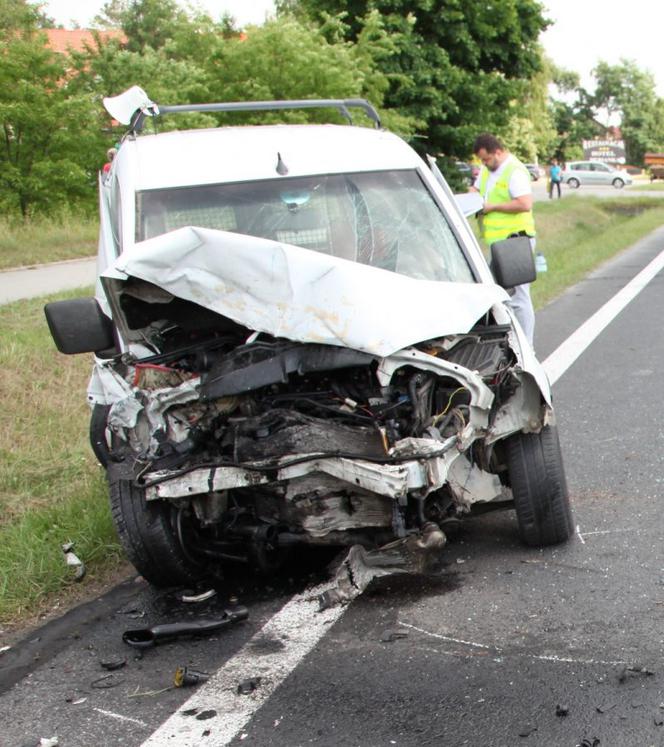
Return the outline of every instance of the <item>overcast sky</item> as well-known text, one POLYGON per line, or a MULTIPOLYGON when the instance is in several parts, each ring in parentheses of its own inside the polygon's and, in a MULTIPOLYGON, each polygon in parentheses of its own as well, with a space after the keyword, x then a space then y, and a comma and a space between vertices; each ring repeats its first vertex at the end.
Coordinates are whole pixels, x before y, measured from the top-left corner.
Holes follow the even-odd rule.
MULTIPOLYGON (((591 86, 590 72, 600 59, 616 65, 622 58, 633 59, 640 67, 653 73, 656 78, 659 96, 664 96, 664 56, 661 49, 664 44, 660 37, 664 31, 664 4, 659 0, 629 0, 623 3, 613 3, 606 0, 541 0, 553 25, 541 38, 547 53, 560 66, 580 72, 584 86, 591 86)), ((240 26, 252 23, 262 23, 273 7, 273 0, 199 0, 199 4, 217 20, 225 10, 232 14, 240 26)), ((46 12, 66 27, 72 19, 85 27, 104 4, 104 0, 51 0, 44 3, 46 12)), ((500 7, 500 0, 496 0, 495 7, 500 7)))
MULTIPOLYGON (((204 9, 216 20, 225 12, 230 13, 240 26, 251 23, 260 24, 265 20, 266 13, 272 10, 273 6, 272 0, 200 0, 191 4, 199 5, 204 9)), ((87 26, 93 18, 105 4, 105 0, 49 0, 43 3, 45 12, 58 22, 66 26, 73 20, 83 27, 87 26)))

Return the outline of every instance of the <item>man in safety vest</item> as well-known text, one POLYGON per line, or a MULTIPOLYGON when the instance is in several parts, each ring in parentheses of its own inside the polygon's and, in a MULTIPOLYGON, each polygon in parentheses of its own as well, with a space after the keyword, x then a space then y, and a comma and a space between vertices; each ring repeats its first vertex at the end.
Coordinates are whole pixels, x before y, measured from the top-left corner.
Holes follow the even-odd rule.
MULTIPOLYGON (((489 246, 494 242, 513 236, 530 236, 533 251, 535 243, 535 229, 532 208, 533 201, 530 176, 524 165, 508 151, 498 138, 488 133, 477 136, 472 151, 484 165, 470 190, 480 192, 484 202, 482 214, 482 237, 489 246)), ((533 340, 535 320, 529 284, 516 286, 508 304, 513 310, 527 337, 532 345, 533 340)))

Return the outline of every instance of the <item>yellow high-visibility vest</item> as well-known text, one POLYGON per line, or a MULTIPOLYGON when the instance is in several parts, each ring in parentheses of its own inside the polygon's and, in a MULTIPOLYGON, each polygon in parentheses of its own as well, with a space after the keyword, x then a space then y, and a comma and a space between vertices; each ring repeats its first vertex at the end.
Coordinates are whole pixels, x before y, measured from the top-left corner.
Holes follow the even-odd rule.
MULTIPOLYGON (((530 236, 535 236, 535 227, 532 210, 527 212, 515 213, 491 212, 483 216, 482 235, 487 244, 507 238, 510 234, 524 232, 530 236)), ((500 175, 488 194, 485 195, 487 181, 490 173, 486 167, 482 167, 479 185, 480 193, 488 204, 498 204, 508 202, 513 199, 509 192, 509 185, 510 179, 515 170, 521 169, 530 177, 522 163, 516 159, 511 159, 500 175)))

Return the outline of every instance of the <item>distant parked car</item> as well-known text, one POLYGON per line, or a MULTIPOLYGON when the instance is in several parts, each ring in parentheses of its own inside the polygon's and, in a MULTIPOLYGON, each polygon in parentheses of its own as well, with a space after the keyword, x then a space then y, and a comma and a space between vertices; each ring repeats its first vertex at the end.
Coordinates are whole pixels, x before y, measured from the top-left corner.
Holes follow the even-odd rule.
POLYGON ((526 163, 528 164, 524 164, 530 175, 532 181, 537 181, 540 176, 544 176, 545 174, 544 170, 542 169, 536 164, 526 163))
POLYGON ((470 185, 474 184, 475 180, 479 173, 479 168, 476 164, 458 161, 454 163, 460 174, 468 181, 470 185))
POLYGON ((611 185, 618 189, 633 183, 632 177, 626 171, 622 171, 599 161, 578 161, 568 163, 562 174, 563 182, 573 189, 577 188, 581 185, 611 185))

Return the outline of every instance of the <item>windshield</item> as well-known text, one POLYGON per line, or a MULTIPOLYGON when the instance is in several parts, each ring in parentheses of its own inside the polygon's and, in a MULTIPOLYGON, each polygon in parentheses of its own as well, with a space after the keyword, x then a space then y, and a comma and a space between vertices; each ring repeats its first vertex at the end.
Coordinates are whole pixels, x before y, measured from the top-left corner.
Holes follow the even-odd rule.
POLYGON ((473 282, 473 276, 458 241, 433 197, 415 171, 391 171, 353 174, 313 176, 257 182, 199 186, 145 191, 137 193, 137 241, 143 240, 189 225, 222 230, 271 239, 388 270, 419 279, 459 282, 473 282))

